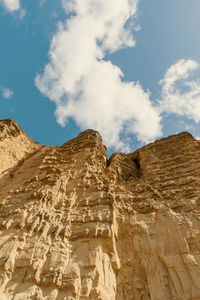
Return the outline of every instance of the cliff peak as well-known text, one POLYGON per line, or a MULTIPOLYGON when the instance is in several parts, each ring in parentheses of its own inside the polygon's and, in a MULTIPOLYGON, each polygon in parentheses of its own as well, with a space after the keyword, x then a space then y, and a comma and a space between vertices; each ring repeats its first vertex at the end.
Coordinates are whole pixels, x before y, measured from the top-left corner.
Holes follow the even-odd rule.
POLYGON ((28 155, 29 155, 41 147, 41 145, 31 140, 16 122, 12 118, 8 119, 0 120, 0 177, 11 168, 15 166, 23 159, 28 155))
POLYGON ((0 120, 0 140, 4 138, 6 138, 10 136, 18 136, 22 131, 22 130, 18 124, 11 118, 10 119, 6 119, 0 120))

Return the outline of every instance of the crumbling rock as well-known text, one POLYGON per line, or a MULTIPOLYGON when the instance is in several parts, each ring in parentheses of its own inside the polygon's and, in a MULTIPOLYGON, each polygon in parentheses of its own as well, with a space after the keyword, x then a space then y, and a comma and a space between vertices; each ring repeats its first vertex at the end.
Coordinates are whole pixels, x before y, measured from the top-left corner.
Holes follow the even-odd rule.
POLYGON ((0 300, 23 300, 27 299, 48 300, 102 299, 107 300, 200 300, 200 142, 194 139, 190 134, 185 132, 159 140, 142 148, 131 154, 114 153, 108 161, 106 149, 98 132, 91 130, 84 131, 76 138, 60 146, 43 146, 30 140, 13 119, 0 121, 0 300))

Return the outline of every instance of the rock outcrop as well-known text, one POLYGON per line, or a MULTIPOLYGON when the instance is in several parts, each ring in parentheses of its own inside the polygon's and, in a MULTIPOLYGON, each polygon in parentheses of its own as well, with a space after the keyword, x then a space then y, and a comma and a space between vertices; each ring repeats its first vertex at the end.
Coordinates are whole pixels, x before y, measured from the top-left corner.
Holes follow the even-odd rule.
POLYGON ((159 140, 142 148, 131 154, 114 153, 108 161, 106 149, 98 132, 90 130, 80 133, 78 137, 60 146, 42 146, 30 140, 13 119, 0 121, 0 300, 76 300, 80 299, 127 300, 200 300, 200 142, 194 139, 190 134, 185 132, 159 140))

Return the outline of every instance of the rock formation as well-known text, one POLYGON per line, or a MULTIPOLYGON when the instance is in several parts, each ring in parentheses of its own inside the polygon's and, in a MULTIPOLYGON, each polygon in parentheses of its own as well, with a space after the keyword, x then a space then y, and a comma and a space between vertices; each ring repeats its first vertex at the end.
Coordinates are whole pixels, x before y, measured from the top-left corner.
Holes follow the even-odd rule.
POLYGON ((98 132, 91 130, 87 130, 79 134, 78 137, 60 146, 43 146, 32 141, 13 120, 0 120, 0 300, 76 300, 80 299, 127 300, 200 300, 200 142, 194 139, 189 133, 185 132, 162 139, 146 146, 130 154, 114 153, 108 161, 106 149, 98 132))

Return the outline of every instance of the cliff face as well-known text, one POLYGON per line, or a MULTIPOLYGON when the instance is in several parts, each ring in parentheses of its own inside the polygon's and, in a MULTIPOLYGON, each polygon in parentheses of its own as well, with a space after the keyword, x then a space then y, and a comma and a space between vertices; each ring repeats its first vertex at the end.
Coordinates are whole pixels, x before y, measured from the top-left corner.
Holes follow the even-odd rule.
POLYGON ((106 149, 99 134, 91 130, 84 131, 76 138, 60 146, 42 146, 30 140, 13 120, 0 121, 0 300, 24 300, 28 299, 45 300, 101 299, 106 300, 200 300, 200 142, 196 140, 188 133, 182 133, 162 139, 146 146, 130 154, 114 153, 108 162, 106 149))

